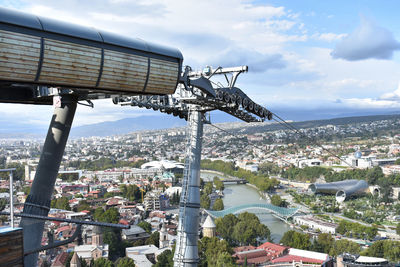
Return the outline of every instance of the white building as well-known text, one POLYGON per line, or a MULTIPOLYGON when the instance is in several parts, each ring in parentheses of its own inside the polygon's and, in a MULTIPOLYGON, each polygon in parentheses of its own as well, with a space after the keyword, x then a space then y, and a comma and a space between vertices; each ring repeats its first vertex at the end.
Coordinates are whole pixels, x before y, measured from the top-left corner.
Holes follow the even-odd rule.
POLYGON ((316 166, 320 166, 322 165, 322 161, 318 159, 300 159, 298 163, 298 167, 300 168, 316 166))
POLYGON ((319 230, 320 232, 325 233, 335 234, 336 232, 337 224, 326 222, 318 219, 312 216, 295 216, 294 218, 294 222, 299 225, 304 225, 308 227, 310 229, 315 231, 319 230))
POLYGON ((362 168, 360 169, 367 168, 372 168, 374 165, 373 161, 377 159, 376 158, 375 156, 363 156, 357 157, 353 155, 349 156, 345 156, 341 157, 342 165, 346 166, 350 166, 349 165, 355 168, 362 168))

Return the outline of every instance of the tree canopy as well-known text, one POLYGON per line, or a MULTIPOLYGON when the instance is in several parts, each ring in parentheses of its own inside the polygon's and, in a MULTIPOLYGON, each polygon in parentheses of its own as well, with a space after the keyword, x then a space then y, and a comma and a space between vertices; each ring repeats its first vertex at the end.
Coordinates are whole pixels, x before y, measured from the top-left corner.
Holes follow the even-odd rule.
POLYGON ((294 248, 306 250, 310 250, 312 245, 309 234, 304 233, 300 233, 296 231, 292 230, 286 232, 283 236, 280 241, 283 245, 288 246, 294 248))
POLYGON ((265 239, 270 240, 270 231, 268 227, 260 222, 259 218, 255 215, 251 213, 245 212, 237 216, 229 214, 221 218, 216 219, 216 230, 221 237, 228 241, 230 245, 234 246, 239 245, 258 245, 258 240, 263 240, 265 239))
POLYGON ((208 238, 210 237, 204 237, 198 242, 199 256, 200 260, 199 267, 218 267, 223 266, 228 267, 232 267, 236 266, 235 262, 231 255, 233 252, 227 241, 223 240, 220 240, 216 237, 208 238))
POLYGON ((223 210, 224 208, 223 200, 222 199, 218 199, 214 202, 213 209, 213 210, 218 211, 223 210))

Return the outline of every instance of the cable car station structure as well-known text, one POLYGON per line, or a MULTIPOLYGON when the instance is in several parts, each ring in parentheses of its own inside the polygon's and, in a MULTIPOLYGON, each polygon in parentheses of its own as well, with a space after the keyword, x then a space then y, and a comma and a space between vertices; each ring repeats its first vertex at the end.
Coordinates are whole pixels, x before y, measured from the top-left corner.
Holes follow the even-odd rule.
POLYGON ((30 193, 25 202, 20 225, 23 229, 24 241, 24 250, 33 252, 25 255, 25 266, 35 266, 42 239, 44 224, 50 209, 50 203, 60 165, 78 103, 93 106, 92 100, 110 98, 116 104, 135 106, 153 109, 188 120, 187 143, 184 176, 180 203, 178 237, 174 259, 175 266, 197 266, 198 260, 197 242, 198 238, 200 199, 200 166, 203 126, 207 121, 205 113, 214 110, 220 110, 249 123, 272 119, 272 113, 251 100, 243 91, 235 86, 239 74, 248 71, 247 66, 231 68, 215 68, 207 67, 201 72, 193 72, 189 66, 183 69, 183 57, 179 50, 165 47, 138 39, 132 39, 105 32, 0 8, 0 102, 30 104, 55 105, 54 113, 52 117, 30 193), (225 85, 214 78, 225 78, 225 85))

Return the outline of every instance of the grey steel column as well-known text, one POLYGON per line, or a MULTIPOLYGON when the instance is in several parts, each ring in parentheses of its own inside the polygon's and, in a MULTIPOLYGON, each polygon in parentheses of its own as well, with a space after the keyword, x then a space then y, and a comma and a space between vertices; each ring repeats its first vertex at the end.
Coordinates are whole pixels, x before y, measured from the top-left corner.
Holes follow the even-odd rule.
MULTIPOLYGON (((43 148, 40 159, 33 182, 30 193, 27 198, 25 203, 23 212, 29 214, 47 216, 50 208, 51 199, 54 189, 54 185, 58 174, 59 168, 67 141, 77 105, 77 97, 73 95, 62 95, 61 107, 55 108, 54 112, 43 148)), ((28 218, 22 218, 20 225, 23 229, 24 241, 24 250, 27 251, 40 247, 44 228, 44 221, 28 218)), ((24 263, 26 267, 36 266, 38 258, 38 253, 28 255, 24 257, 24 263)))
POLYGON ((201 153, 203 129, 203 117, 204 113, 195 109, 190 109, 189 114, 189 122, 188 144, 186 150, 185 169, 182 188, 180 203, 178 234, 174 259, 174 266, 179 267, 196 267, 199 261, 197 244, 198 240, 199 220, 200 198, 200 169, 201 153))

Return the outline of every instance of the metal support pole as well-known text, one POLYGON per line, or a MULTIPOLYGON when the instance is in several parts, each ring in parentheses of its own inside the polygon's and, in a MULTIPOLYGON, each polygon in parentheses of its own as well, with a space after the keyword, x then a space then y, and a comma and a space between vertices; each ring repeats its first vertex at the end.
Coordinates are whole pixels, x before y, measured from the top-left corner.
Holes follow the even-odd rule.
MULTIPOLYGON (((24 205, 23 213, 43 216, 47 216, 50 209, 50 204, 55 182, 58 174, 59 168, 67 141, 77 104, 77 97, 73 95, 63 95, 62 98, 61 106, 55 108, 43 148, 40 159, 30 192, 24 205)), ((22 218, 20 225, 23 229, 24 241, 24 250, 29 251, 40 247, 44 228, 44 221, 31 218, 22 218)), ((38 253, 34 253, 29 255, 25 256, 24 261, 25 266, 37 266, 38 253)))
POLYGON ((11 223, 11 227, 14 228, 14 211, 13 194, 13 171, 10 171, 10 176, 9 174, 10 182, 10 211, 11 223))
POLYGON ((16 168, 11 168, 7 169, 0 169, 0 172, 9 172, 9 195, 10 213, 10 227, 14 228, 14 213, 13 194, 14 190, 13 189, 13 172, 14 170, 15 172, 16 168))
POLYGON ((196 267, 199 261, 198 254, 198 248, 197 244, 198 240, 199 220, 200 198, 200 168, 202 141, 203 129, 203 120, 204 112, 196 110, 196 105, 190 109, 188 122, 189 126, 188 141, 186 151, 185 168, 180 203, 178 234, 174 259, 174 267, 196 267))

